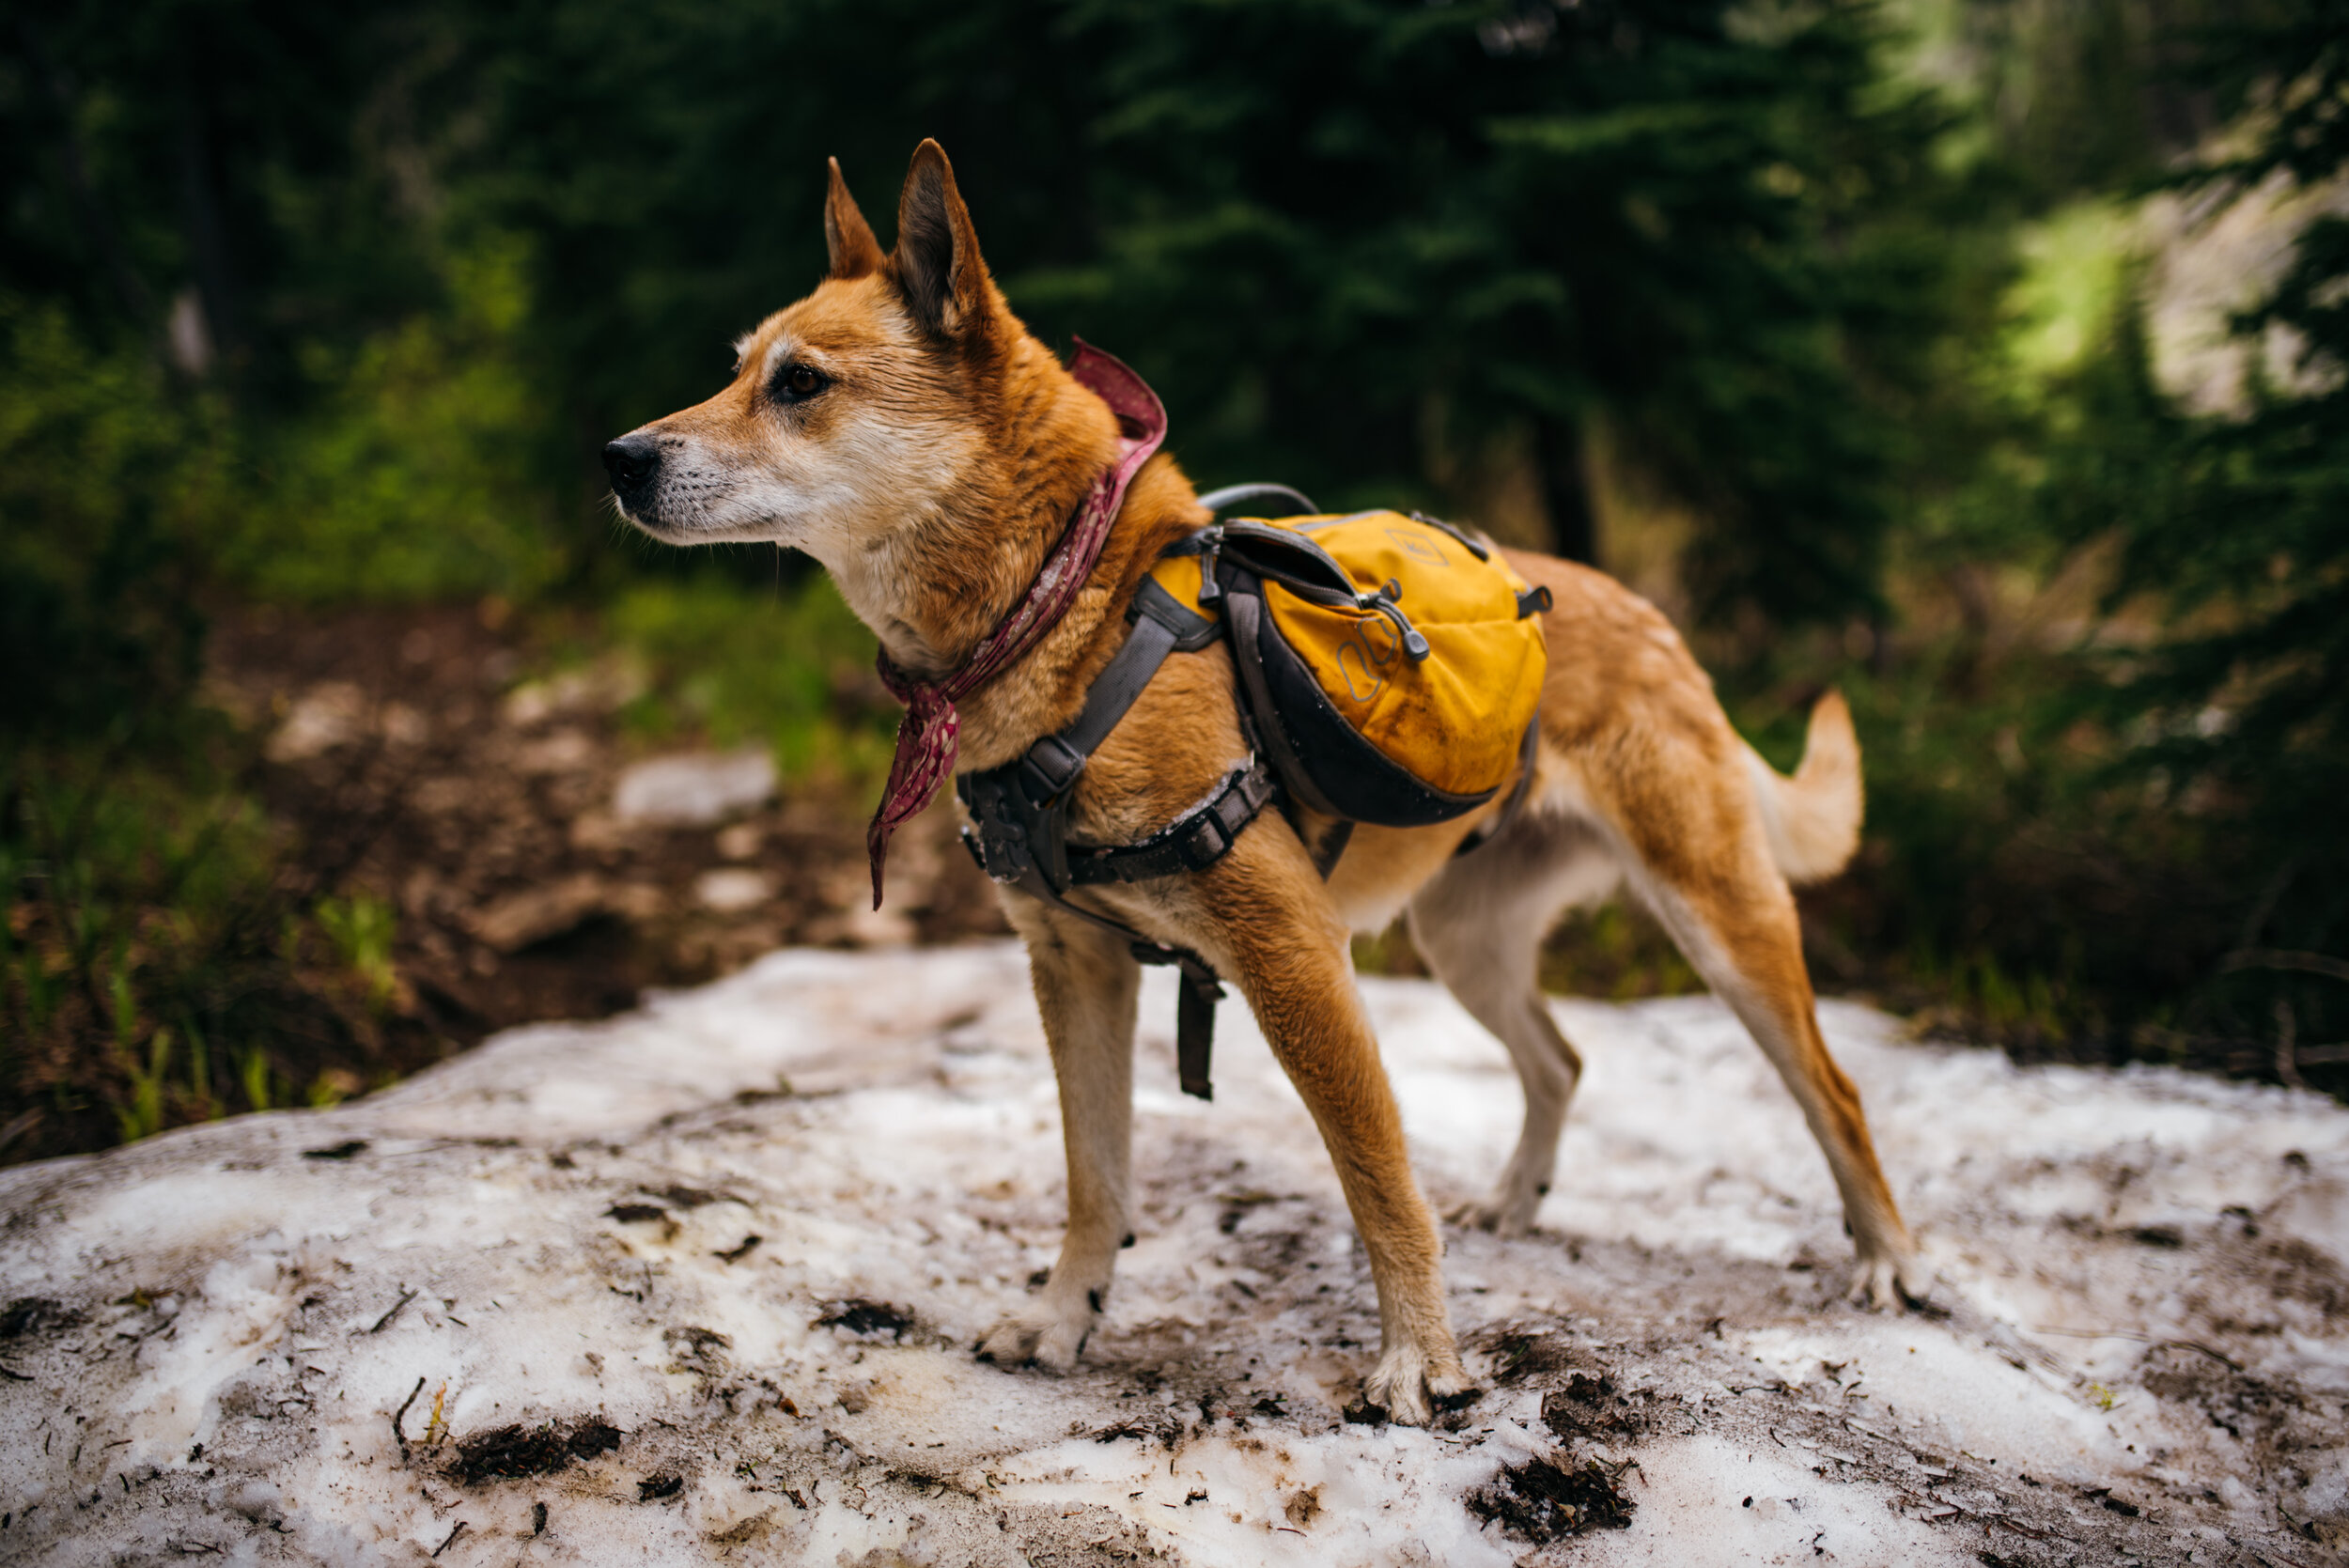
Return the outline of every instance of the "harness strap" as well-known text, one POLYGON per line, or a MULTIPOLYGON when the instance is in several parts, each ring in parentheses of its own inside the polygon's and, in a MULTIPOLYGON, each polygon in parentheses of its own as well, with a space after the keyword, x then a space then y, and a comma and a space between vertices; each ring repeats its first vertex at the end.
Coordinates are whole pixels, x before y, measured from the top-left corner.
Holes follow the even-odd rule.
POLYGON ((1281 719, 1265 673, 1260 644, 1262 599, 1254 594, 1236 593, 1222 596, 1230 626, 1233 658, 1239 674, 1266 751, 1270 754, 1290 799, 1309 811, 1333 817, 1344 816, 1315 784, 1281 719))
POLYGON ((1019 764, 1033 799, 1042 800, 1059 794, 1074 783, 1092 754, 1123 719, 1171 651, 1192 651, 1214 640, 1221 629, 1217 623, 1184 607, 1153 578, 1143 578, 1129 613, 1135 628, 1093 684, 1078 718, 1061 732, 1039 739, 1019 764))
POLYGON ((1050 887, 1032 864, 1016 884, 1040 900, 1128 943, 1131 956, 1143 965, 1174 967, 1178 971, 1176 1036, 1178 1080, 1182 1092, 1204 1100, 1213 1100, 1211 1067, 1215 1006, 1225 994, 1219 976, 1205 957, 1191 950, 1156 942, 1114 920, 1075 905, 1050 887))
POLYGON ((1064 894, 1071 885, 1125 884, 1206 867, 1218 862, 1279 788, 1276 772, 1257 755, 1227 775, 1207 800, 1134 846, 1071 849, 1066 839, 1070 791, 1097 750, 1130 708, 1170 653, 1202 648, 1221 634, 1221 623, 1183 606, 1153 580, 1144 578, 1128 613, 1134 629, 1094 683, 1076 720, 1008 765, 959 777, 956 787, 976 824, 963 832, 965 846, 986 874, 1121 939, 1142 964, 1174 966, 1180 972, 1176 1040, 1182 1091, 1210 1100, 1213 1009, 1224 992, 1212 964, 1191 950, 1157 942, 1119 922, 1073 904, 1064 894))
POLYGON ((1241 831, 1275 796, 1280 785, 1274 768, 1261 758, 1252 756, 1247 764, 1229 772, 1207 800, 1159 831, 1128 846, 1092 849, 1071 849, 1067 857, 1070 880, 1075 885, 1126 884, 1210 867, 1230 849, 1241 831))
POLYGON ((972 810, 978 834, 965 836, 988 875, 997 881, 1017 882, 1031 862, 1055 893, 1070 886, 1066 819, 1071 791, 1096 750, 1124 718, 1170 652, 1202 647, 1219 633, 1218 624, 1185 608, 1153 581, 1145 579, 1129 611, 1134 629, 1094 682, 1077 719, 1059 733, 1042 737, 1012 763, 957 778, 957 793, 972 810))

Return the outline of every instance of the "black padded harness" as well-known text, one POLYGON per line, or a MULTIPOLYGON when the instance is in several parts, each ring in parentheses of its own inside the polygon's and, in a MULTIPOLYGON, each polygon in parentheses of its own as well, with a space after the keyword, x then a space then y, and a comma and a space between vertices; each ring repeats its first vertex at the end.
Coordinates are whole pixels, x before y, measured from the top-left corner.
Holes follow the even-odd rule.
POLYGON ((1224 992, 1212 965, 1192 950, 1157 942, 1119 922, 1070 903, 1064 894, 1072 887, 1131 883, 1208 868, 1227 853, 1240 832, 1279 792, 1279 780, 1271 764, 1255 753, 1226 775, 1209 797, 1166 828, 1128 846, 1095 847, 1069 845, 1066 819, 1074 786, 1095 752, 1128 712, 1171 652, 1201 649, 1222 634, 1220 622, 1189 610, 1145 576, 1128 613, 1134 629, 1094 683, 1077 720, 1006 766, 959 776, 956 790, 973 819, 962 838, 984 872, 1121 939, 1141 963, 1175 966, 1181 977, 1177 1019, 1178 1071, 1183 1092, 1210 1100, 1213 1008, 1224 992))
MULTIPOLYGON (((1176 1038, 1181 1091, 1210 1101, 1214 1008, 1224 993, 1215 968, 1197 952, 1152 939, 1120 922, 1073 904, 1065 896, 1071 888, 1134 883, 1208 868, 1220 861, 1266 805, 1278 801, 1296 826, 1291 800, 1312 812, 1342 818, 1313 850, 1315 870, 1327 880, 1355 826, 1322 800, 1297 757, 1254 660, 1241 658, 1240 726, 1252 749, 1246 761, 1227 773, 1207 798, 1163 829, 1129 845, 1094 847, 1068 844, 1067 816, 1075 786, 1095 753, 1133 706, 1170 653, 1201 649, 1225 635, 1254 637, 1252 597, 1228 596, 1227 620, 1198 614, 1145 575, 1127 613, 1133 629, 1091 687, 1077 719, 1006 765, 957 776, 956 790, 972 818, 961 839, 984 873, 1119 939, 1141 963, 1174 967, 1180 974, 1176 1038)), ((1530 783, 1536 727, 1529 727, 1517 784, 1486 831, 1460 846, 1463 855, 1494 840, 1517 815, 1530 783)), ((1211 512, 1257 497, 1284 499, 1307 514, 1316 509, 1301 493, 1279 485, 1239 485, 1199 498, 1211 512)))

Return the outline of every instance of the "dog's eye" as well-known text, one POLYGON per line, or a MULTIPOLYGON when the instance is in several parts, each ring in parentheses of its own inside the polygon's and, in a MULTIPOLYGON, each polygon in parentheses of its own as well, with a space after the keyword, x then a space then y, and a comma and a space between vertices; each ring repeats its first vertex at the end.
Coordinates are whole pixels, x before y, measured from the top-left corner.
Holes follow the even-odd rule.
POLYGON ((799 401, 814 396, 830 383, 822 374, 805 364, 791 364, 778 375, 774 383, 775 390, 783 401, 799 401))

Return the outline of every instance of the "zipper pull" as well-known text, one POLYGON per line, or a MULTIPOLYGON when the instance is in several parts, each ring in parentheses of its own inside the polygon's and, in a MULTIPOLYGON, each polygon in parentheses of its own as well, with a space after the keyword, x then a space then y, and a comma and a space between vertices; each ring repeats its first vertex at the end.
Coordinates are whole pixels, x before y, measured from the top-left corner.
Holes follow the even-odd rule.
POLYGON ((1201 551, 1201 584, 1197 598, 1198 605, 1207 606, 1217 603, 1223 596, 1223 591, 1216 578, 1217 559, 1221 540, 1221 529, 1210 530, 1201 551))
POLYGON ((1378 613, 1390 621, 1398 631, 1404 652, 1413 663, 1423 662, 1431 656, 1432 648, 1428 642, 1387 594, 1358 594, 1356 600, 1358 608, 1378 613))

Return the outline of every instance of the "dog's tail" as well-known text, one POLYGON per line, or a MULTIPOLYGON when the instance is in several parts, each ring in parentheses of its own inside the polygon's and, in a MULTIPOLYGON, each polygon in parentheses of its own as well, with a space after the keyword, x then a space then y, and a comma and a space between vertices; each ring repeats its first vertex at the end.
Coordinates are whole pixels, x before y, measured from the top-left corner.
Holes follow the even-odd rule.
POLYGON ((1813 705, 1801 763, 1791 778, 1781 775, 1749 746, 1748 766, 1772 858, 1791 884, 1801 885, 1827 879, 1843 869, 1857 850, 1863 813, 1860 751, 1848 706, 1839 692, 1830 690, 1813 705))

